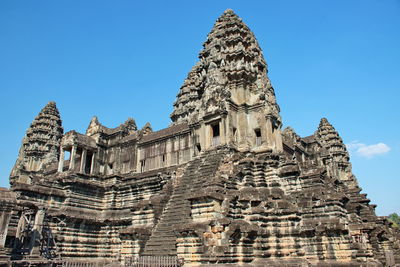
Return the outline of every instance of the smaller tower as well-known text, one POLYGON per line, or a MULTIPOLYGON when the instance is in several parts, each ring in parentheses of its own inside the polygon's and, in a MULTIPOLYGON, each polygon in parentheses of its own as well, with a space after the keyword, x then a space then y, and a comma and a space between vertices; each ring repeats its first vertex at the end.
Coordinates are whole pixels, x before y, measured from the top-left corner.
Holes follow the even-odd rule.
POLYGON ((358 186, 356 179, 352 173, 351 163, 349 161, 349 154, 343 141, 336 130, 329 122, 326 118, 322 118, 320 122, 319 126, 315 134, 316 138, 321 144, 325 150, 322 154, 322 159, 325 165, 327 166, 329 174, 341 180, 344 184, 350 188, 353 188, 358 186))
POLYGON ((27 130, 21 146, 17 160, 10 174, 10 183, 12 184, 19 175, 28 175, 31 173, 39 173, 45 164, 53 163, 58 161, 60 148, 60 142, 63 134, 63 130, 61 118, 55 102, 49 102, 40 112, 33 121, 27 130))

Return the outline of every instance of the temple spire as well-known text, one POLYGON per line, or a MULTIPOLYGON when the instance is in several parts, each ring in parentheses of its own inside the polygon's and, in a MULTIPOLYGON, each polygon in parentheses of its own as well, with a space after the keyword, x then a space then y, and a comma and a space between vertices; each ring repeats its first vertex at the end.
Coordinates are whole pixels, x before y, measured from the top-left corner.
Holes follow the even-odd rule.
POLYGON ((10 178, 12 184, 14 178, 21 174, 27 174, 38 171, 46 164, 58 161, 60 146, 60 142, 63 134, 63 130, 61 118, 55 102, 49 102, 39 113, 33 121, 27 130, 20 149, 18 158, 12 170, 10 178))
POLYGON ((329 122, 326 118, 321 118, 319 126, 316 132, 316 136, 317 138, 320 142, 330 153, 337 154, 341 154, 344 159, 348 161, 349 160, 349 156, 346 147, 343 142, 337 131, 335 129, 329 122))
POLYGON ((351 163, 349 161, 349 154, 343 141, 339 134, 333 126, 329 122, 326 118, 322 118, 320 122, 319 126, 315 134, 317 140, 319 141, 326 151, 323 157, 328 170, 332 176, 336 177, 342 181, 350 188, 359 187, 356 179, 352 173, 351 163))
POLYGON ((194 121, 202 117, 202 110, 206 113, 218 111, 222 112, 226 111, 226 100, 234 101, 237 105, 253 105, 262 103, 268 108, 267 112, 275 117, 280 121, 279 108, 276 102, 274 91, 267 76, 267 66, 261 49, 254 35, 248 27, 231 9, 227 9, 217 20, 203 45, 203 49, 199 54, 199 60, 189 73, 182 86, 176 100, 171 118, 173 122, 194 121))

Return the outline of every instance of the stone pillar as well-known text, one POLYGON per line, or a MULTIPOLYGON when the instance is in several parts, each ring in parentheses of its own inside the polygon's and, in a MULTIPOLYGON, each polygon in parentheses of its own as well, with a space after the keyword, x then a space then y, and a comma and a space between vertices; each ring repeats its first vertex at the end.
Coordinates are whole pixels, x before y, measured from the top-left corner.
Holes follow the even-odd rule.
POLYGON ((0 243, 0 260, 5 255, 3 252, 8 231, 8 228, 12 213, 16 203, 16 194, 13 192, 5 188, 0 188, 0 243))
POLYGON ((90 174, 94 174, 94 170, 95 160, 95 152, 92 153, 91 161, 91 165, 90 174))
POLYGON ((75 144, 72 148, 70 156, 70 159, 69 170, 74 170, 75 164, 75 157, 76 155, 77 147, 75 144))
POLYGON ((3 248, 4 248, 6 238, 8 230, 8 225, 10 217, 11 217, 9 213, 4 210, 0 211, 0 249, 3 248))
POLYGON ((274 137, 272 131, 272 120, 271 116, 266 116, 266 125, 265 129, 266 129, 265 135, 265 139, 268 147, 273 148, 274 146, 274 137))
POLYGON ((31 248, 31 255, 36 256, 40 254, 40 248, 37 244, 40 237, 42 231, 43 223, 45 216, 45 210, 43 209, 38 209, 35 215, 34 224, 32 228, 32 232, 33 232, 29 248, 31 248))
POLYGON ((221 145, 225 145, 226 143, 226 133, 225 120, 226 119, 222 118, 221 119, 219 122, 220 134, 220 143, 221 145))
POLYGON ((225 125, 226 139, 226 144, 231 144, 233 143, 233 139, 231 123, 231 116, 233 115, 227 115, 225 118, 225 125))
POLYGON ((80 166, 80 173, 85 173, 86 164, 87 150, 88 149, 82 149, 81 159, 80 166))
POLYGON ((275 151, 282 151, 283 149, 280 125, 275 125, 274 127, 274 123, 278 123, 273 121, 275 119, 271 115, 267 115, 266 118, 266 139, 268 147, 272 148, 275 151))
POLYGON ((281 127, 279 126, 275 131, 275 136, 276 150, 279 151, 283 151, 283 147, 281 131, 281 127))
POLYGON ((193 138, 194 138, 194 133, 193 131, 189 133, 188 138, 189 138, 188 140, 189 152, 189 156, 188 160, 190 161, 192 159, 195 152, 195 146, 193 138))
POLYGON ((142 149, 138 147, 137 152, 137 172, 140 172, 141 174, 142 170, 141 165, 142 159, 141 157, 142 153, 141 151, 142 149))
MULTIPOLYGON (((250 133, 249 132, 254 130, 250 129, 249 130, 248 120, 248 116, 244 110, 243 109, 239 109, 237 115, 236 122, 237 120, 237 143, 239 151, 248 151, 250 147, 249 146, 250 133)), ((252 131, 251 134, 253 134, 252 131)))
POLYGON ((121 173, 122 171, 122 165, 123 167, 122 161, 121 154, 122 156, 122 151, 121 147, 117 147, 115 153, 116 153, 116 157, 114 165, 116 165, 113 168, 113 173, 121 173))
POLYGON ((61 146, 60 151, 60 157, 58 167, 58 172, 63 172, 64 163, 64 159, 65 153, 64 149, 61 146))
MULTIPOLYGON (((16 236, 15 234, 16 240, 17 238, 19 242, 21 239, 22 234, 25 227, 26 221, 23 217, 22 213, 21 212, 21 217, 19 219, 16 231, 16 236)), ((18 243, 14 242, 14 246, 18 243)))
POLYGON ((164 167, 170 166, 171 164, 171 144, 170 139, 168 139, 164 142, 166 142, 165 147, 165 158, 164 167))
POLYGON ((201 146, 205 148, 203 149, 208 149, 211 145, 211 137, 212 139, 211 132, 211 126, 208 124, 204 124, 203 122, 201 129, 202 133, 202 137, 204 145, 201 146))

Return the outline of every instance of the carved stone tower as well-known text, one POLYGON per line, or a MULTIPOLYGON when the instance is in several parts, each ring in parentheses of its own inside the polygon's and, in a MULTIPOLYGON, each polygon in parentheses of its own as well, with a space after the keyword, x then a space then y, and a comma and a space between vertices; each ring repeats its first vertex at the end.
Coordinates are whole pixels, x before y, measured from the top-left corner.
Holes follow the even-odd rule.
POLYGON ((279 108, 275 98, 274 90, 267 76, 267 65, 257 41, 253 33, 232 10, 227 9, 217 21, 208 36, 199 55, 199 60, 189 73, 177 97, 171 118, 175 125, 185 121, 197 129, 196 141, 198 149, 208 148, 222 144, 227 144, 235 146, 241 151, 270 149, 278 151, 282 150, 280 129, 281 123, 279 108))
POLYGON ((358 186, 358 184, 352 172, 351 164, 349 161, 350 158, 346 147, 338 133, 335 129, 329 122, 326 118, 322 118, 320 122, 319 126, 315 134, 316 138, 326 150, 321 152, 321 158, 323 161, 323 165, 327 166, 327 169, 330 174, 343 182, 346 186, 350 188, 354 188, 358 186))
POLYGON ((55 102, 49 102, 40 112, 36 118, 33 121, 27 130, 20 149, 18 158, 11 172, 10 179, 10 183, 14 182, 13 178, 19 175, 26 176, 33 172, 37 172, 43 168, 45 164, 55 163, 58 162, 60 146, 60 142, 63 132, 62 122, 60 118, 60 115, 55 102))

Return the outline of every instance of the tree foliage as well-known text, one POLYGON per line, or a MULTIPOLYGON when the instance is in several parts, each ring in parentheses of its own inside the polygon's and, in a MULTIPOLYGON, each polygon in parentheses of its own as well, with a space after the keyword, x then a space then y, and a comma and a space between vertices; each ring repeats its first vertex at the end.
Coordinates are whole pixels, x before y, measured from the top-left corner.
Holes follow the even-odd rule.
POLYGON ((392 226, 394 228, 400 229, 400 217, 397 213, 393 213, 388 216, 388 220, 393 223, 392 226))

